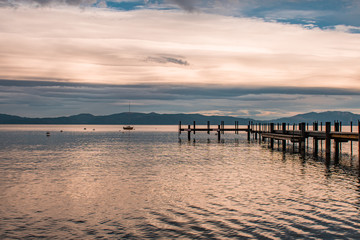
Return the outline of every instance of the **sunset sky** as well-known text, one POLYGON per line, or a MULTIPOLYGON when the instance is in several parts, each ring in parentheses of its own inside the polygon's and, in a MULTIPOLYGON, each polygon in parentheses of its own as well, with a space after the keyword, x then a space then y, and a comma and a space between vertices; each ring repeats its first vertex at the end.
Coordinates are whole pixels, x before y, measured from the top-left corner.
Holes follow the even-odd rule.
POLYGON ((130 100, 133 112, 182 113, 198 113, 210 115, 227 115, 260 119, 270 119, 313 111, 339 110, 360 113, 360 0, 173 0, 112 0, 0 0, 0 113, 32 117, 62 116, 83 113, 102 115, 125 112, 130 100))

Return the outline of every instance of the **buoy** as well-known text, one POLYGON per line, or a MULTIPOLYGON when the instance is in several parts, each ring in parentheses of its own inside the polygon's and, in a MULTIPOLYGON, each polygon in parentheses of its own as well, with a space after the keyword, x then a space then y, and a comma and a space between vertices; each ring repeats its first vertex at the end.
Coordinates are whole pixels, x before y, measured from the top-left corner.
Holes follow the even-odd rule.
POLYGON ((50 132, 46 132, 46 136, 50 136, 50 132))

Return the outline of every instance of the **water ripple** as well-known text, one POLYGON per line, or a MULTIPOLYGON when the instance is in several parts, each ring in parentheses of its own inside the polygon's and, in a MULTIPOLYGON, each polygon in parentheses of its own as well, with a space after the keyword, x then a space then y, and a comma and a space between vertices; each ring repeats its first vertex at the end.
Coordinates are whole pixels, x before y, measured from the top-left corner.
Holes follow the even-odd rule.
POLYGON ((112 239, 360 239, 360 186, 358 177, 349 171, 338 166, 325 167, 322 162, 269 149, 266 144, 260 145, 247 142, 244 135, 232 136, 226 135, 223 142, 202 140, 198 133, 196 142, 178 142, 176 133, 166 132, 137 132, 123 134, 116 131, 89 133, 78 131, 55 134, 47 139, 42 132, 28 132, 22 137, 24 132, 10 131, 0 137, 2 148, 0 148, 0 239, 93 239, 97 238, 112 239))

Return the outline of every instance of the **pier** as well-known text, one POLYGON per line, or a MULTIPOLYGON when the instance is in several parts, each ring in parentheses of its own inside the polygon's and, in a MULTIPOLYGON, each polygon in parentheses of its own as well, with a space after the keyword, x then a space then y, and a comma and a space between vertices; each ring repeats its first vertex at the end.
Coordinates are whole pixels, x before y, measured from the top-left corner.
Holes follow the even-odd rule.
POLYGON ((226 126, 223 121, 216 127, 211 126, 208 120, 206 127, 197 127, 195 120, 192 125, 187 125, 187 127, 183 127, 181 122, 179 122, 179 135, 183 132, 187 132, 187 137, 188 141, 191 141, 191 133, 196 134, 196 132, 206 132, 208 135, 211 132, 215 132, 217 136, 217 140, 221 142, 221 136, 226 132, 232 132, 236 134, 243 132, 247 134, 247 140, 251 141, 251 136, 260 143, 263 141, 270 141, 270 149, 274 149, 274 141, 277 140, 279 145, 281 141, 283 151, 286 151, 286 146, 288 142, 292 143, 294 148, 296 142, 300 153, 304 154, 310 138, 313 140, 313 152, 314 156, 317 156, 319 151, 319 142, 325 141, 325 158, 327 162, 330 162, 332 145, 333 144, 335 164, 339 161, 339 157, 342 143, 351 141, 351 155, 352 153, 352 142, 358 142, 358 147, 359 169, 360 167, 360 121, 358 121, 357 132, 353 132, 353 125, 351 121, 350 126, 350 132, 342 132, 342 126, 341 122, 334 122, 334 126, 332 131, 331 122, 326 122, 324 127, 321 122, 320 127, 318 122, 313 122, 311 130, 309 130, 309 124, 304 123, 294 124, 290 127, 290 124, 282 123, 283 124, 267 123, 255 123, 249 122, 246 127, 239 127, 239 123, 237 120, 232 127, 226 126))

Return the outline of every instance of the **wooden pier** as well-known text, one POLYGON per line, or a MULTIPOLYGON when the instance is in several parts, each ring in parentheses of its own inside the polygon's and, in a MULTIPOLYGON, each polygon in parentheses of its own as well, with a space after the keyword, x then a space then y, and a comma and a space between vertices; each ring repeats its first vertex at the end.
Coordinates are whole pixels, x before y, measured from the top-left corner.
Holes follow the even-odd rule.
POLYGON ((216 132, 217 138, 220 143, 221 139, 221 135, 227 132, 233 132, 238 135, 240 131, 247 133, 247 140, 251 141, 251 134, 255 140, 259 139, 259 143, 268 140, 270 141, 270 148, 273 149, 275 140, 281 143, 283 151, 285 151, 287 142, 292 142, 294 147, 297 142, 300 153, 305 153, 306 146, 306 142, 309 142, 309 138, 313 138, 313 150, 314 156, 318 154, 319 148, 319 141, 325 141, 325 157, 327 162, 329 162, 331 158, 331 145, 334 144, 334 156, 335 162, 339 162, 339 156, 341 147, 341 143, 351 141, 351 155, 352 153, 352 142, 358 142, 358 147, 359 169, 360 167, 360 121, 358 121, 358 127, 357 132, 353 132, 353 125, 351 121, 350 132, 341 132, 342 124, 339 122, 334 122, 334 127, 332 132, 331 129, 331 122, 326 122, 324 131, 322 122, 319 131, 319 122, 314 122, 311 130, 309 130, 309 125, 304 123, 300 123, 297 125, 293 124, 292 129, 290 129, 290 125, 285 123, 280 124, 268 123, 270 124, 256 123, 250 123, 245 127, 239 127, 239 123, 237 120, 233 127, 225 127, 224 121, 215 128, 211 126, 209 120, 207 123, 207 127, 203 128, 197 127, 195 121, 194 121, 192 126, 182 127, 181 121, 179 124, 179 135, 183 132, 187 132, 187 137, 188 141, 191 141, 191 132, 196 135, 196 132, 206 132, 208 135, 211 132, 216 132))

